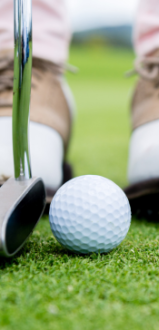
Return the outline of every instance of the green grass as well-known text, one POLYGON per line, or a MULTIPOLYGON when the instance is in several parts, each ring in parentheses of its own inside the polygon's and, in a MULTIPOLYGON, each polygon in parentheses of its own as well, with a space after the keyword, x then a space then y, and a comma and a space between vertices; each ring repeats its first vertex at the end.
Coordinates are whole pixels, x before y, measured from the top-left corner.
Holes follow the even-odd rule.
MULTIPOLYGON (((63 329, 74 330, 128 330, 143 330, 147 329, 158 330, 159 324, 159 224, 149 223, 144 220, 133 219, 129 233, 121 245, 108 254, 84 256, 75 255, 62 248, 52 236, 47 217, 44 217, 41 221, 20 254, 13 258, 0 260, 0 329, 5 330, 35 330, 50 329, 59 330, 63 329)), ((133 53, 118 50, 100 49, 75 48, 71 49, 70 62, 80 67, 80 73, 76 76, 68 74, 68 79, 76 99, 78 111, 77 119, 74 128, 72 141, 68 156, 74 167, 75 175, 90 174, 99 174, 110 178, 121 186, 127 184, 126 173, 128 146, 130 131, 128 106, 134 83, 133 79, 125 80, 122 74, 128 69, 132 67, 133 53)))

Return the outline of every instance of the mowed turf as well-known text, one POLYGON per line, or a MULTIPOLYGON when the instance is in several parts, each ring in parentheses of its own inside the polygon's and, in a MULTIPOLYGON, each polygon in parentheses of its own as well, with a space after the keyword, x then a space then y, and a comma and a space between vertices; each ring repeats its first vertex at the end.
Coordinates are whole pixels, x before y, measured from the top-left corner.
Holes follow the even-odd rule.
MULTIPOLYGON (((143 330, 148 329, 159 330, 159 225, 155 223, 149 223, 144 220, 133 219, 129 233, 121 245, 108 254, 98 255, 93 254, 86 256, 75 255, 62 248, 53 237, 49 226, 48 217, 44 217, 39 224, 20 254, 13 258, 0 260, 0 329, 5 330, 36 330, 40 329, 55 330, 67 329, 72 330, 95 330, 99 329, 110 330, 143 330)), ((128 106, 134 83, 133 79, 126 80, 123 75, 126 70, 132 67, 134 57, 132 53, 121 50, 114 50, 99 48, 81 48, 71 48, 70 62, 80 68, 79 74, 75 76, 68 74, 68 78, 76 99, 78 112, 73 132, 73 137, 68 156, 74 167, 74 175, 96 174, 108 177, 123 187, 127 183, 126 174, 128 146, 130 132, 128 106)))

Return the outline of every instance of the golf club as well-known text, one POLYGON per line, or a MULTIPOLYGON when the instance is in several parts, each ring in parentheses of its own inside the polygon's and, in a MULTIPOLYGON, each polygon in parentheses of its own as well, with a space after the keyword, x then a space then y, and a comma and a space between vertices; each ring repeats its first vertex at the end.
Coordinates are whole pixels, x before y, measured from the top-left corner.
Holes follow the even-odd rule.
POLYGON ((13 95, 13 112, 12 116, 13 144, 14 170, 14 174, 15 178, 10 178, 0 189, 0 255, 7 256, 7 257, 12 256, 19 251, 33 230, 41 216, 45 207, 45 203, 46 195, 43 181, 39 178, 32 178, 29 153, 28 138, 29 111, 30 105, 31 80, 32 62, 32 0, 14 0, 14 72, 13 95))

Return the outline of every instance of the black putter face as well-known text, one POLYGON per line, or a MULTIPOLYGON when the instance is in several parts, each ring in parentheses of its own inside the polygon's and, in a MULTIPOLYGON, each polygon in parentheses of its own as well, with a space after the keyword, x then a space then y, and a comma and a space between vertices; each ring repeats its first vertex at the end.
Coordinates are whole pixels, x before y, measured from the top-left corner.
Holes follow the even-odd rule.
POLYGON ((4 202, 7 204, 3 205, 0 199, 0 208, 3 207, 6 208, 1 216, 1 208, 0 211, 0 224, 2 224, 0 233, 1 235, 0 254, 7 256, 14 255, 24 244, 29 235, 31 234, 34 228, 41 216, 43 212, 45 205, 45 190, 44 185, 41 179, 34 179, 27 180, 23 182, 18 182, 13 179, 8 180, 0 190, 0 198, 2 193, 6 196, 7 188, 8 190, 8 202, 4 202))
POLYGON ((25 196, 21 196, 21 201, 17 205, 11 214, 8 220, 6 230, 6 247, 9 254, 12 254, 21 247, 34 228, 41 215, 44 208, 45 202, 44 188, 42 182, 43 181, 39 181, 27 192, 25 196))

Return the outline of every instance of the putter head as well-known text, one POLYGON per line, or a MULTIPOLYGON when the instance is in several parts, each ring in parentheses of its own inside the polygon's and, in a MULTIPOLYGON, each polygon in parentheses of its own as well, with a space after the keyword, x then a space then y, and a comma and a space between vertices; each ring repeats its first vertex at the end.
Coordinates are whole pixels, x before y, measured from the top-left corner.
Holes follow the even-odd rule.
POLYGON ((8 257, 12 256, 16 253, 21 249, 25 242, 32 232, 43 212, 45 207, 45 202, 46 196, 44 184, 42 180, 38 178, 32 178, 28 180, 21 181, 17 181, 13 178, 10 178, 0 189, 0 255, 8 257))

